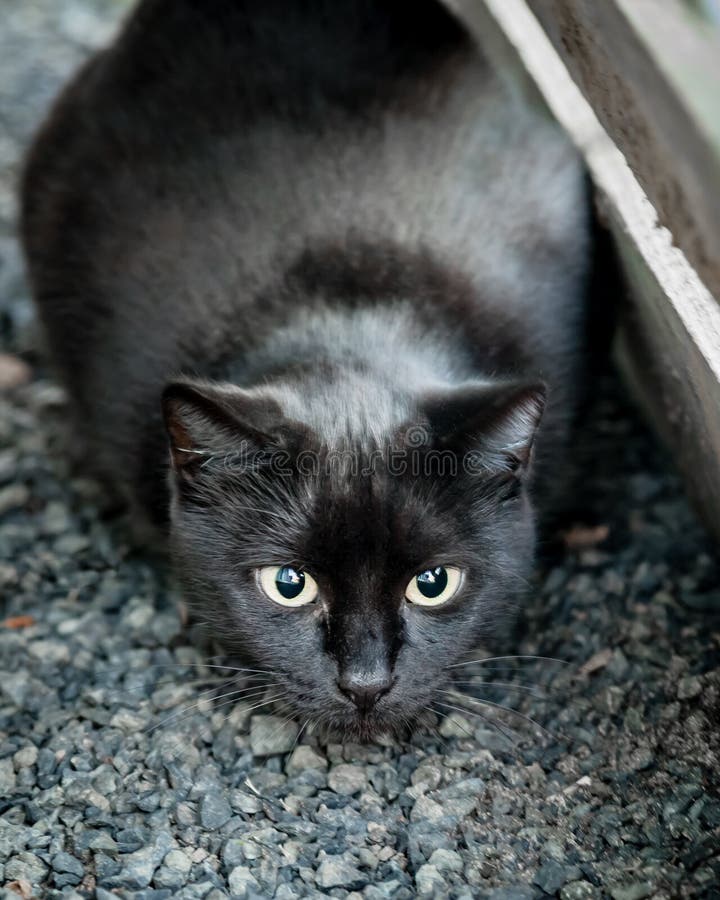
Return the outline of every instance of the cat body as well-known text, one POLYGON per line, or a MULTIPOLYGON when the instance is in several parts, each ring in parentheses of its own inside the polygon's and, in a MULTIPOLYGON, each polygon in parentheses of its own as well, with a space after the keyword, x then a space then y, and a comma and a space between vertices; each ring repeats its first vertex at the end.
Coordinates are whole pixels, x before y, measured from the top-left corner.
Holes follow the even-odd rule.
POLYGON ((549 504, 562 488, 563 455, 582 370, 589 225, 583 173, 574 151, 554 126, 502 85, 459 24, 435 1, 143 0, 113 45, 90 60, 59 100, 30 153, 23 186, 23 234, 31 281, 55 361, 69 390, 90 460, 168 538, 189 599, 231 647, 280 676, 290 708, 363 736, 410 720, 427 705, 453 662, 504 624, 533 563, 534 503, 549 504), (434 573, 457 588, 446 604, 424 594, 434 573))

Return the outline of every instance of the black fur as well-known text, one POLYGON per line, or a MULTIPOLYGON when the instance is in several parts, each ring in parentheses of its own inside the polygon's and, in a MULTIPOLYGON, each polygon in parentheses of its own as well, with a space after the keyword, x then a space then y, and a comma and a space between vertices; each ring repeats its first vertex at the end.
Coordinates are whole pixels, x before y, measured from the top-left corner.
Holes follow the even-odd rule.
POLYGON ((434 0, 144 0, 112 46, 89 62, 61 97, 29 155, 23 186, 23 232, 31 280, 56 361, 72 396, 92 462, 168 537, 189 600, 233 650, 280 674, 293 709, 362 736, 405 725, 429 704, 450 663, 504 629, 532 564, 535 535, 533 499, 545 510, 562 489, 568 426, 582 377, 588 225, 582 169, 564 137, 496 80, 458 23, 434 0), (295 610, 274 605, 256 586, 258 567, 286 564, 307 570, 321 586, 317 602, 295 610), (405 588, 414 574, 434 565, 454 565, 465 572, 461 590, 447 605, 430 611, 404 601, 405 588), (352 704, 342 683, 384 677, 384 694, 371 709, 352 704))

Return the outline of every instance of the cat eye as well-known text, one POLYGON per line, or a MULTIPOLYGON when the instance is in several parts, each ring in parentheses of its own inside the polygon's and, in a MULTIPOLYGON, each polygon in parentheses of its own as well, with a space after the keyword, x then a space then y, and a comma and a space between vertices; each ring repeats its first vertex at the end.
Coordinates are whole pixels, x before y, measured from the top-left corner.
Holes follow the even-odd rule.
POLYGON ((446 603, 457 593, 462 579, 462 571, 455 567, 438 566, 427 570, 415 575, 406 588, 405 597, 408 601, 419 606, 435 607, 446 603))
POLYGON ((258 570, 257 579, 262 590, 273 602, 286 607, 299 607, 310 603, 318 596, 318 586, 316 582, 308 573, 290 566, 268 566, 258 570))

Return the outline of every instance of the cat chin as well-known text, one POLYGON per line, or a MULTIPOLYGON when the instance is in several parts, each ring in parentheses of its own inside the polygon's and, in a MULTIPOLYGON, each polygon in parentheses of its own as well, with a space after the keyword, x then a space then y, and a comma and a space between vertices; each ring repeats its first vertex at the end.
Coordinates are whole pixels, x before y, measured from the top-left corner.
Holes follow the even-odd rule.
POLYGON ((412 730, 407 723, 400 724, 388 721, 370 721, 358 718, 333 724, 331 723, 323 726, 318 733, 322 741, 339 741, 343 743, 357 743, 361 744, 402 742, 408 738, 412 730))
POLYGON ((322 741, 335 741, 357 743, 375 743, 402 742, 408 739, 415 729, 419 716, 404 715, 400 718, 391 713, 362 716, 350 713, 346 714, 328 714, 319 717, 319 723, 312 731, 322 741))

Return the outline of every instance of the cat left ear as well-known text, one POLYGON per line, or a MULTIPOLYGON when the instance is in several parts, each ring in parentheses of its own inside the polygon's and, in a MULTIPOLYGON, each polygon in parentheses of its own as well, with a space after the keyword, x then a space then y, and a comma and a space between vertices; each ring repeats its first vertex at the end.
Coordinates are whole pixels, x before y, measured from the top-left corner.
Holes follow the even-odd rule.
POLYGON ((172 383, 166 387, 162 396, 162 408, 170 445, 171 462, 176 475, 190 481, 211 457, 234 452, 257 453, 277 445, 276 429, 282 418, 278 407, 272 400, 252 392, 229 386, 215 385, 188 380, 172 383))
POLYGON ((439 392, 426 397, 422 407, 428 420, 436 445, 460 453, 473 452, 482 468, 490 471, 521 475, 528 469, 531 461, 533 443, 545 406, 547 390, 544 384, 511 381, 494 383, 469 382, 443 392, 439 392))

